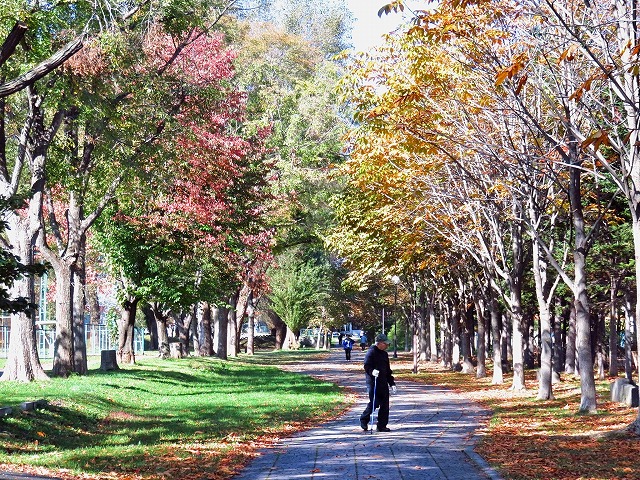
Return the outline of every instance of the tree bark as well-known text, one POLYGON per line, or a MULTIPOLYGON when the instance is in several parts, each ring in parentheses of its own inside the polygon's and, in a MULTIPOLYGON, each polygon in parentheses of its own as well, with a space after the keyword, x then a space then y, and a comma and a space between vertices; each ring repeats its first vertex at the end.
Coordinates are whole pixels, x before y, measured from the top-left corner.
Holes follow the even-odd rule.
MULTIPOLYGON (((18 381, 29 382, 35 380, 45 380, 49 378, 42 367, 38 354, 36 339, 35 320, 37 316, 35 310, 11 315, 11 325, 8 356, 0 380, 18 381)), ((12 253, 18 256, 21 262, 26 265, 33 264, 33 250, 34 240, 30 241, 22 235, 18 235, 20 242, 12 242, 12 253)), ((35 303, 34 286, 33 276, 29 276, 21 280, 15 282, 12 291, 12 297, 26 297, 30 303, 35 303)), ((11 215, 9 227, 23 221, 16 215, 11 215)), ((12 232, 25 234, 28 229, 17 227, 12 232)))
POLYGON ((436 332, 435 300, 434 299, 435 294, 429 295, 428 310, 428 322, 430 345, 430 355, 429 360, 435 363, 438 361, 438 350, 436 332))
POLYGON ((228 320, 227 324, 228 330, 227 337, 228 343, 227 341, 228 349, 227 347, 228 356, 237 357, 239 348, 239 339, 237 321, 236 309, 237 299, 237 295, 235 295, 230 298, 229 303, 231 307, 228 312, 228 320))
POLYGON ((503 384, 504 380, 502 368, 503 360, 502 353, 501 330, 501 313, 499 309, 499 305, 496 297, 496 293, 490 285, 487 290, 489 297, 489 304, 491 320, 491 328, 493 363, 493 367, 492 384, 503 384))
MULTIPOLYGON (((509 303, 512 324, 511 335, 512 361, 513 369, 513 377, 511 389, 517 391, 526 389, 524 371, 523 332, 522 289, 522 285, 524 273, 524 257, 522 225, 518 222, 514 222, 511 228, 511 245, 513 264, 510 274, 508 275, 509 295, 509 303)), ((514 218, 521 218, 523 213, 520 205, 514 203, 512 214, 514 218)))
POLYGON ((119 331, 118 362, 121 363, 135 364, 134 335, 137 306, 139 302, 139 298, 130 295, 122 304, 122 312, 119 324, 119 331))
POLYGON ((85 309, 86 305, 85 290, 86 277, 85 270, 85 259, 84 255, 85 249, 85 239, 83 235, 81 252, 72 272, 72 308, 74 348, 73 350, 74 360, 74 372, 83 376, 88 373, 87 354, 85 336, 85 309))
POLYGON ((468 374, 475 373, 474 365, 471 360, 472 353, 471 346, 471 340, 474 334, 474 324, 473 320, 472 307, 465 308, 463 303, 461 310, 461 324, 462 332, 461 336, 462 354, 462 373, 468 374))
POLYGON ((616 301, 618 289, 618 280, 615 275, 611 275, 610 282, 610 296, 609 323, 610 327, 609 332, 609 376, 617 376, 619 367, 618 362, 618 326, 617 303, 616 301))
POLYGON ((576 375, 576 315, 575 304, 571 303, 569 314, 568 328, 565 358, 565 373, 576 375))
POLYGON ((212 310, 210 304, 207 302, 200 302, 198 305, 198 320, 200 336, 200 343, 199 354, 202 356, 213 356, 214 352, 213 344, 212 325, 212 310))
POLYGON ((442 309, 447 311, 441 311, 441 334, 442 356, 442 365, 446 368, 453 368, 452 352, 453 348, 451 320, 450 311, 445 304, 441 304, 442 309))
POLYGON ((170 345, 167 327, 168 313, 159 302, 151 302, 149 306, 155 325, 155 329, 157 333, 158 356, 162 359, 166 359, 170 357, 170 345))
POLYGON ((283 349, 288 350, 294 350, 299 348, 299 344, 295 334, 291 329, 287 326, 285 339, 283 343, 283 349))
POLYGON ((15 49, 24 38, 28 29, 27 25, 24 22, 18 21, 14 25, 11 31, 3 43, 0 49, 0 67, 12 56, 15 51, 15 49))
POLYGON ((549 306, 549 285, 547 277, 548 272, 545 258, 541 253, 539 242, 533 237, 533 270, 537 301, 539 313, 541 345, 538 393, 537 398, 541 400, 548 400, 553 398, 552 387, 552 365, 553 355, 551 333, 551 314, 549 306))
MULTIPOLYGON (((581 402, 579 410, 583 412, 595 413, 597 409, 596 404, 596 392, 593 371, 593 360, 591 350, 591 318, 587 293, 587 283, 586 260, 588 250, 581 199, 581 170, 578 163, 570 170, 570 183, 569 194, 575 234, 574 247, 574 302, 576 313, 576 339, 577 357, 580 369, 581 387, 581 402)), ((571 158, 578 158, 577 151, 571 158)), ((576 142, 572 142, 572 148, 578 148, 573 146, 576 142)))
POLYGON ((74 343, 73 326, 72 303, 73 294, 72 289, 72 271, 73 265, 63 259, 49 257, 47 258, 53 267, 56 279, 56 293, 55 297, 56 311, 56 332, 54 344, 54 352, 53 375, 63 377, 67 377, 75 371, 74 360, 74 343))
POLYGON ((421 288, 419 297, 418 314, 418 333, 419 337, 418 341, 419 349, 418 357, 420 361, 426 361, 429 359, 428 350, 430 344, 428 339, 429 331, 427 327, 427 321, 429 306, 427 303, 427 298, 425 289, 421 288))
POLYGON ((484 378, 487 376, 486 367, 486 349, 485 338, 486 334, 485 329, 486 321, 485 317, 487 309, 485 307, 484 299, 478 291, 475 300, 475 304, 477 319, 477 357, 476 378, 484 378))
POLYGON ((560 381, 560 374, 563 372, 565 359, 565 340, 566 336, 565 331, 562 327, 563 317, 557 313, 554 313, 553 318, 553 327, 554 331, 553 340, 553 381, 560 381))
POLYGON ((158 330, 153 310, 150 304, 146 303, 141 309, 145 319, 145 325, 149 332, 149 349, 155 351, 159 351, 159 347, 158 330))
POLYGON ((629 381, 633 381, 633 338, 631 325, 636 326, 635 317, 634 318, 635 312, 630 292, 625 291, 624 299, 625 321, 625 376, 629 381))
POLYGON ((451 344, 451 368, 456 369, 460 369, 461 345, 461 326, 460 305, 449 305, 447 309, 447 314, 450 318, 451 344))
POLYGON ((223 360, 227 360, 228 336, 228 323, 230 315, 230 312, 228 308, 220 306, 214 309, 215 328, 216 336, 216 343, 217 347, 216 356, 223 360))
POLYGON ((90 322, 96 325, 100 323, 101 317, 100 305, 99 303, 97 285, 93 284, 85 284, 85 296, 89 310, 90 322))
MULTIPOLYGON (((247 337, 247 344, 246 353, 249 355, 254 355, 255 327, 255 308, 253 304, 253 295, 250 291, 249 297, 247 301, 247 308, 246 308, 248 320, 247 337)), ((318 340, 318 347, 320 346, 318 340)))
POLYGON ((177 333, 178 339, 181 345, 182 345, 181 350, 184 356, 189 354, 190 348, 189 350, 190 345, 192 325, 194 321, 194 312, 192 308, 187 311, 177 316, 176 321, 177 333))
POLYGON ((274 312, 270 311, 271 317, 270 317, 273 322, 275 331, 275 349, 278 350, 283 349, 287 331, 286 325, 274 312))

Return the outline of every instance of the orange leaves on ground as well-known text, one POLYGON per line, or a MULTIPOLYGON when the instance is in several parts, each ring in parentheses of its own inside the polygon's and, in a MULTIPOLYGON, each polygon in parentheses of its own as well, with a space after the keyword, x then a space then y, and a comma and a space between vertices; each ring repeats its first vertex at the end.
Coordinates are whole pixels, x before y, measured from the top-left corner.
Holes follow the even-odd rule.
POLYGON ((473 375, 457 373, 436 364, 420 364, 420 373, 417 377, 407 373, 412 365, 407 362, 395 362, 394 367, 395 377, 448 387, 494 411, 493 420, 483 428, 482 439, 475 450, 494 466, 499 468, 503 478, 518 480, 549 478, 556 480, 616 480, 638 478, 636 461, 640 453, 640 443, 637 436, 628 431, 627 427, 636 419, 637 409, 608 401, 608 385, 613 379, 598 383, 598 413, 594 415, 577 414, 580 403, 580 379, 569 375, 553 386, 554 400, 536 401, 537 387, 535 371, 526 371, 526 391, 516 392, 509 390, 511 379, 505 374, 505 384, 491 386, 491 378, 476 379, 473 375))

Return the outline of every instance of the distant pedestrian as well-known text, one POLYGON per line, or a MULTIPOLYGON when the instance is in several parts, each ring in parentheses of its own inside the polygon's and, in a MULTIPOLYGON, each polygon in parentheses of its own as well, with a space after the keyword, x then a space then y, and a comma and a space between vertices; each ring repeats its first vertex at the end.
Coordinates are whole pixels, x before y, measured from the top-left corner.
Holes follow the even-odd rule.
POLYGON ((367 345, 367 338, 365 333, 363 332, 362 331, 360 338, 360 346, 362 351, 364 351, 366 349, 367 345))
POLYGON ((365 356, 364 365, 367 387, 369 394, 369 401, 366 408, 360 417, 360 424, 362 429, 367 432, 372 413, 378 406, 377 425, 377 431, 382 432, 389 432, 390 430, 387 426, 389 418, 389 386, 395 394, 396 392, 395 382, 390 365, 387 350, 390 342, 385 334, 378 334, 375 339, 375 344, 370 347, 365 356))
POLYGON ((354 341, 348 333, 343 341, 343 346, 345 353, 346 360, 351 360, 351 353, 354 343, 354 341))

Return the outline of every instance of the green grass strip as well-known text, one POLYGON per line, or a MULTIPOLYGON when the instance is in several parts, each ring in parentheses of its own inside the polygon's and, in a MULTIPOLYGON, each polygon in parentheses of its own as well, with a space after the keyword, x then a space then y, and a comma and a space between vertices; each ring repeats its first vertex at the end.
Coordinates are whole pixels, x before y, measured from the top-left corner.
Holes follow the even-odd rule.
POLYGON ((150 458, 193 459, 208 452, 222 457, 226 448, 255 439, 261 435, 285 430, 290 426, 343 408, 345 400, 341 390, 332 384, 284 371, 264 364, 290 363, 311 356, 302 352, 291 355, 265 354, 229 361, 198 357, 178 360, 166 360, 144 357, 134 366, 127 366, 118 371, 105 372, 95 369, 85 376, 30 383, 0 382, 0 406, 16 407, 25 401, 45 399, 49 402, 48 408, 27 412, 15 410, 11 416, 0 419, 0 463, 43 466, 96 474, 105 471, 157 473, 167 468, 160 460, 153 462, 150 458))

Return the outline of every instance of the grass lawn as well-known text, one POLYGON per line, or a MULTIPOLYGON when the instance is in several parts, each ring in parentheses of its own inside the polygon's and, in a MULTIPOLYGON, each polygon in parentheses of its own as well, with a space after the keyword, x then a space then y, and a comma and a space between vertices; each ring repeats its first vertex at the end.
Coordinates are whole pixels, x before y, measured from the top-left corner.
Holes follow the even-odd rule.
POLYGON ((613 378, 596 382, 597 390, 598 414, 578 414, 580 403, 580 379, 564 374, 561 382, 553 386, 554 400, 542 401, 536 400, 537 392, 536 371, 526 371, 526 391, 517 393, 510 390, 512 377, 506 373, 504 385, 491 385, 491 372, 483 379, 445 369, 435 364, 421 365, 418 376, 411 373, 411 365, 406 356, 392 366, 396 378, 442 386, 453 389, 493 411, 492 420, 482 429, 480 442, 476 449, 491 465, 498 468, 503 478, 510 480, 620 480, 640 479, 637 463, 640 456, 640 438, 625 429, 637 418, 638 409, 610 402, 609 388, 613 378))
POLYGON ((337 386, 307 377, 285 372, 271 365, 296 361, 319 353, 311 350, 299 352, 260 353, 252 357, 242 356, 226 363, 215 359, 196 357, 178 360, 161 360, 149 357, 139 357, 137 366, 125 366, 119 371, 104 372, 93 368, 87 376, 30 383, 0 382, 0 405, 15 408, 11 416, 0 419, 0 465, 6 469, 36 471, 43 466, 62 478, 121 479, 228 478, 238 467, 250 460, 253 452, 282 435, 303 428, 309 420, 336 416, 346 408, 345 397, 337 386), (48 408, 23 413, 18 407, 22 402, 43 399, 49 402, 48 408))
MULTIPOLYGON (((223 362, 205 357, 166 361, 141 356, 139 363, 116 372, 100 372, 95 366, 87 376, 23 384, 8 382, 0 383, 0 405, 16 406, 27 400, 47 399, 50 407, 32 412, 14 411, 13 415, 0 420, 0 468, 44 473, 44 467, 61 478, 70 479, 227 479, 252 457, 256 449, 286 435, 316 423, 319 418, 330 419, 345 410, 348 397, 335 385, 279 370, 276 365, 295 363, 323 354, 311 349, 294 352, 259 352, 251 357, 245 355, 223 362)), ((555 400, 538 401, 535 371, 526 371, 526 392, 510 392, 511 377, 506 373, 504 385, 491 385, 491 376, 481 379, 447 370, 436 364, 421 365, 419 375, 412 375, 410 356, 402 352, 392 365, 396 378, 452 388, 493 411, 492 418, 482 429, 477 451, 508 480, 621 480, 640 479, 636 463, 640 453, 640 439, 624 429, 637 418, 638 409, 609 402, 609 385, 613 378, 598 382, 598 414, 577 414, 580 401, 580 380, 567 375, 554 388, 555 400)))

